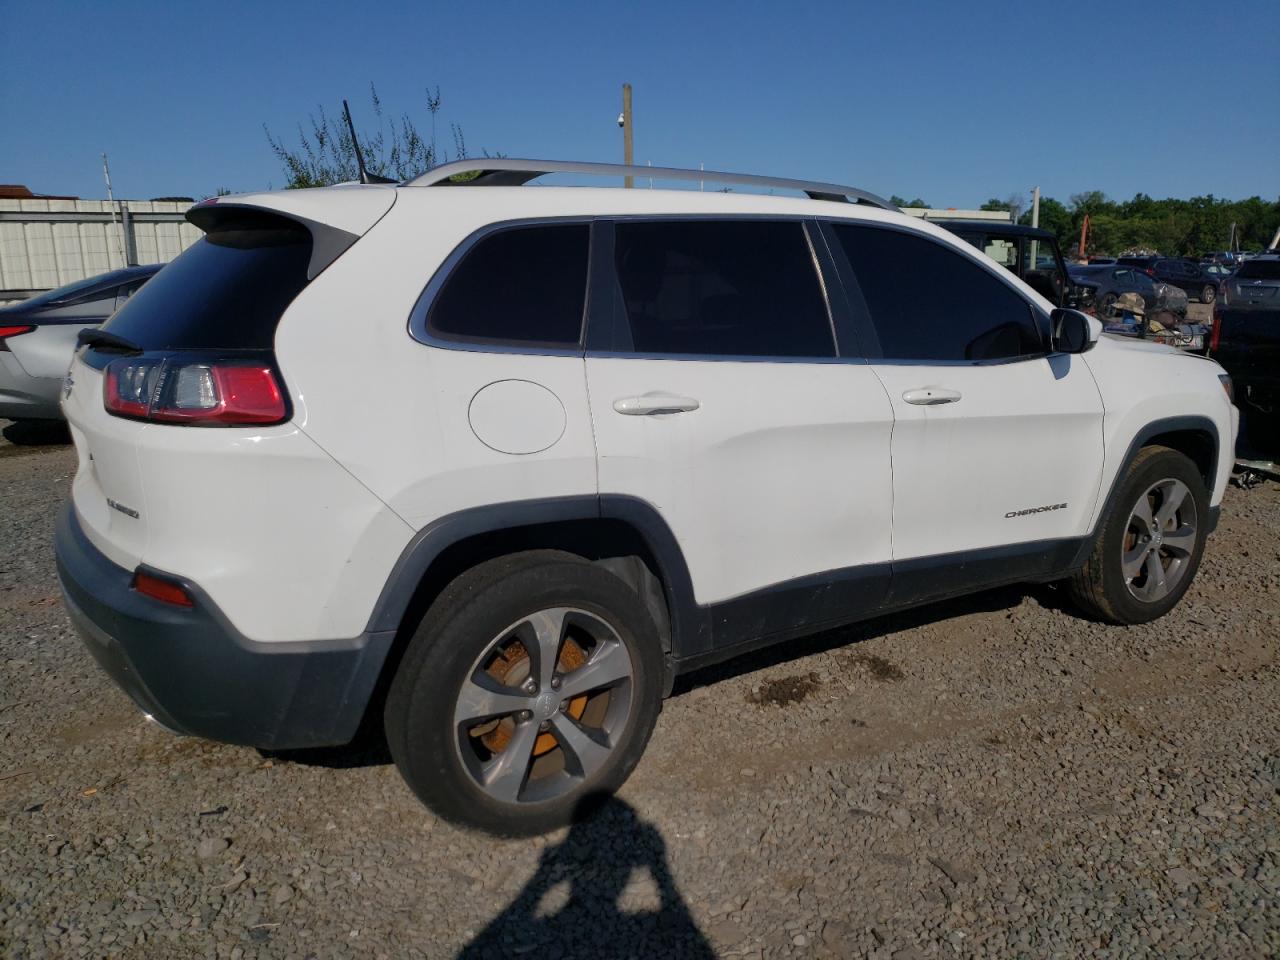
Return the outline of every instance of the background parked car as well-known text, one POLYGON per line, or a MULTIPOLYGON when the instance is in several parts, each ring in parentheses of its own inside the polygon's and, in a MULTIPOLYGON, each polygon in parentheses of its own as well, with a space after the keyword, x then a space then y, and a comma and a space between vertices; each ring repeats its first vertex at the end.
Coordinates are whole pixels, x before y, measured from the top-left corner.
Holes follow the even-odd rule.
POLYGON ((1199 263, 1187 259, 1151 256, 1123 256, 1118 258, 1118 263, 1137 267, 1153 279, 1174 285, 1186 291, 1189 297, 1193 297, 1206 304, 1212 303, 1215 299, 1219 278, 1205 273, 1199 263))
POLYGON ((1046 230, 1018 224, 986 221, 938 220, 938 224, 953 232, 1022 279, 1037 292, 1058 306, 1071 306, 1071 287, 1066 266, 1059 249, 1055 235, 1046 230))
POLYGON ((1147 309, 1153 309, 1158 301, 1155 280, 1140 270, 1120 264, 1102 265, 1073 265, 1068 268, 1069 275, 1078 292, 1081 309, 1095 308, 1100 320, 1110 315, 1112 304, 1124 293, 1133 292, 1142 297, 1147 309))
POLYGON ((1202 263, 1201 266, 1202 271, 1216 282, 1220 287, 1222 282, 1226 280, 1237 268, 1239 264, 1233 263, 1202 263))
POLYGON ((154 264, 123 268, 80 281, 0 309, 0 417, 16 421, 33 420, 59 421, 63 418, 59 405, 61 389, 81 330, 102 324, 113 312, 164 265, 154 264))

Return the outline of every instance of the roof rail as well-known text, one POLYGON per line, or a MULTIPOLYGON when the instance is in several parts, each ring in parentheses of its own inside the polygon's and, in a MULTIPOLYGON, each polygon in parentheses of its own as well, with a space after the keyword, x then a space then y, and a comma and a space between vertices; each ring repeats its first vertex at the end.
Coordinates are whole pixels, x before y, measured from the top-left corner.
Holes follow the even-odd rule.
POLYGON ((897 206, 873 194, 853 187, 829 183, 716 171, 589 162, 536 160, 501 158, 484 158, 455 161, 437 166, 402 185, 407 186, 519 186, 545 175, 560 173, 593 176, 626 177, 647 177, 655 179, 697 181, 801 191, 812 199, 840 202, 855 202, 897 212, 897 206), (452 179, 463 174, 475 174, 471 178, 463 180, 452 179))

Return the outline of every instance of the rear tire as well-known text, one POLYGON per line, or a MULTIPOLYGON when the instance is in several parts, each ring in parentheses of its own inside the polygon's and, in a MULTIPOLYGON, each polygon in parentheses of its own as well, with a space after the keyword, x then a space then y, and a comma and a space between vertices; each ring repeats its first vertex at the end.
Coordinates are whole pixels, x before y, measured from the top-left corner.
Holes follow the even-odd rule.
POLYGON ((649 739, 662 702, 663 657, 656 627, 636 592, 613 573, 568 554, 537 551, 483 563, 457 578, 433 604, 412 639, 392 683, 384 713, 388 744, 403 778, 424 804, 448 821, 504 836, 539 834, 570 822, 588 804, 617 790, 635 767, 649 739))
POLYGON ((1183 454, 1169 448, 1154 446, 1141 449, 1124 477, 1087 563, 1069 581, 1070 593, 1083 611, 1097 618, 1117 624, 1139 624, 1159 618, 1173 608, 1189 588, 1203 554, 1209 515, 1208 493, 1196 465, 1183 454))
POLYGON ((1216 298, 1216 288, 1212 285, 1205 285, 1200 294, 1200 301, 1204 304, 1212 304, 1216 298))

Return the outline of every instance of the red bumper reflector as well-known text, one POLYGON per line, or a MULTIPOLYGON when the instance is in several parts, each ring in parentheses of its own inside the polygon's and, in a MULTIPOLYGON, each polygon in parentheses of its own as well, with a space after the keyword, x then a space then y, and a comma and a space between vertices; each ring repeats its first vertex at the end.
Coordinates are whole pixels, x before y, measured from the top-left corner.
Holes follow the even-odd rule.
POLYGON ((181 586, 154 576, 138 569, 134 575, 131 585, 133 589, 142 594, 164 602, 183 607, 193 607, 193 601, 187 593, 181 586))

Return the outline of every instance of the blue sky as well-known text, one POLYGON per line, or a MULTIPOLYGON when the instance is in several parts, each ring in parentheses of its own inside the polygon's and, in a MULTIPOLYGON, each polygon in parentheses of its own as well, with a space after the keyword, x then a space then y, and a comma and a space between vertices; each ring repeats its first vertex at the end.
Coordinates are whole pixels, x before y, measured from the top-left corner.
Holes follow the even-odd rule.
POLYGON ((364 124, 372 122, 367 91, 372 79, 390 112, 408 111, 427 129, 424 88, 438 85, 445 99, 441 119, 462 124, 472 154, 485 149, 515 156, 621 160, 620 85, 635 86, 637 160, 837 181, 946 206, 969 206, 1039 185, 1048 197, 1098 189, 1122 199, 1142 190, 1154 196, 1280 196, 1280 2, 1237 0, 1221 9, 1205 3, 894 2, 890 3, 485 3, 99 2, 5 0, 3 21, 8 39, 0 65, 0 182, 24 183, 37 192, 104 196, 99 153, 109 153, 117 196, 133 198, 280 187, 285 179, 261 126, 287 136, 318 102, 335 109, 346 95, 364 124))

